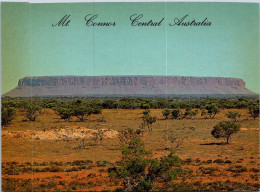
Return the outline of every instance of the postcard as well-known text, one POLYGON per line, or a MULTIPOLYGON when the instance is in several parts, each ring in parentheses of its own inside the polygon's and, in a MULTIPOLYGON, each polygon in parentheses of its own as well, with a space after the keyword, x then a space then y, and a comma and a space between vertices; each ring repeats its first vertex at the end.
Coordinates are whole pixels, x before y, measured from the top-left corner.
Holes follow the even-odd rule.
POLYGON ((2 64, 1 127, 2 191, 170 191, 256 191, 260 189, 259 176, 259 4, 242 2, 90 2, 54 3, 1 2, 1 42, 2 64))

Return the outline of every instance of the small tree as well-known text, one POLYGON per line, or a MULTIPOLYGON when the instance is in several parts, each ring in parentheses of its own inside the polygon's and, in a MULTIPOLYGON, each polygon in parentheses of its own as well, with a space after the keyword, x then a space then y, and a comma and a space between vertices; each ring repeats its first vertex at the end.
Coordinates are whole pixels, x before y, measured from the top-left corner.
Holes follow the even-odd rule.
POLYGON ((186 117, 191 115, 192 111, 191 112, 191 108, 192 107, 188 106, 185 111, 184 114, 185 119, 186 117))
POLYGON ((119 135, 118 136, 119 139, 122 146, 130 143, 131 140, 135 138, 143 136, 142 135, 142 131, 140 129, 134 130, 130 128, 127 129, 122 131, 121 131, 119 135))
POLYGON ((202 118, 205 114, 206 116, 206 112, 203 108, 201 112, 201 116, 202 118))
POLYGON ((3 107, 2 105, 1 112, 1 122, 2 126, 5 126, 11 123, 11 122, 15 117, 16 113, 16 109, 13 107, 3 107))
POLYGON ((216 114, 220 112, 219 107, 218 109, 217 105, 214 104, 208 105, 204 108, 208 111, 209 117, 213 119, 216 115, 216 114))
POLYGON ((92 111, 91 109, 92 113, 93 114, 101 114, 102 113, 102 109, 99 107, 92 107, 92 111))
POLYGON ((29 121, 35 121, 38 116, 40 113, 41 108, 40 105, 36 104, 38 103, 33 102, 29 102, 24 105, 24 109, 26 113, 26 116, 29 121))
POLYGON ((147 116, 146 114, 143 118, 143 122, 141 124, 141 128, 144 129, 147 127, 148 132, 149 131, 152 131, 152 124, 156 122, 157 118, 156 120, 156 117, 151 117, 149 113, 147 116))
POLYGON ((227 117, 234 120, 236 123, 238 121, 238 117, 239 119, 241 115, 239 112, 235 111, 228 111, 226 114, 227 117))
POLYGON ((150 110, 144 110, 143 113, 144 116, 150 115, 150 110))
POLYGON ((93 140, 95 141, 95 145, 101 145, 104 138, 104 131, 102 130, 98 130, 98 131, 93 133, 94 137, 93 140))
POLYGON ((79 121, 83 122, 84 120, 84 116, 90 113, 91 115, 92 111, 91 108, 87 107, 82 104, 78 105, 75 105, 74 107, 73 116, 76 116, 77 117, 79 121))
POLYGON ((180 138, 177 137, 173 130, 165 130, 164 135, 163 137, 166 142, 170 142, 170 148, 167 147, 163 144, 165 147, 165 149, 170 149, 170 151, 175 150, 180 146, 181 146, 183 142, 186 137, 184 136, 180 138))
POLYGON ((151 151, 146 150, 143 142, 139 134, 135 131, 130 129, 127 131, 123 132, 123 139, 127 134, 127 139, 122 141, 127 143, 122 143, 122 158, 117 167, 113 167, 108 169, 110 177, 116 178, 120 179, 123 183, 124 191, 148 191, 152 190, 153 184, 156 179, 159 178, 162 180, 169 181, 173 179, 178 175, 181 170, 180 163, 180 159, 172 152, 167 156, 159 160, 157 159, 153 159, 151 151))
POLYGON ((214 126, 211 132, 212 136, 216 138, 226 138, 226 142, 228 145, 231 138, 232 135, 236 133, 240 130, 240 125, 235 123, 236 122, 228 121, 223 121, 218 124, 214 126))
POLYGON ((254 119, 259 116, 259 108, 258 104, 252 104, 254 105, 250 105, 249 108, 249 113, 254 119))
POLYGON ((142 103, 140 107, 142 108, 140 109, 149 109, 150 107, 151 106, 147 103, 142 103))
POLYGON ((197 109, 193 111, 189 111, 191 112, 189 114, 191 119, 197 118, 196 117, 199 112, 197 109))
POLYGON ((180 109, 173 109, 172 112, 172 116, 175 120, 176 119, 180 116, 180 109))
POLYGON ((162 113, 164 117, 165 115, 165 119, 168 119, 168 117, 170 114, 170 109, 167 108, 163 109, 162 113))
POLYGON ((67 106, 59 107, 61 106, 57 107, 56 106, 55 110, 58 116, 59 115, 61 118, 62 119, 66 121, 69 121, 73 115, 73 109, 71 107, 67 106))

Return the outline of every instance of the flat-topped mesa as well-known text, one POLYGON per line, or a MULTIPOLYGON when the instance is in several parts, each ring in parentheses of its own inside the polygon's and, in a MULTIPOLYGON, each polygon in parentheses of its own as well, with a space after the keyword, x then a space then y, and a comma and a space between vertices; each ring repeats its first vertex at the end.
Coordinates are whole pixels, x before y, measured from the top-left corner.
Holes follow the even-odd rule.
POLYGON ((140 96, 144 97, 157 96, 192 95, 200 95, 204 96, 211 95, 252 95, 256 94, 248 90, 245 86, 245 82, 241 79, 236 78, 214 77, 195 77, 173 76, 44 76, 40 77, 26 77, 19 80, 17 87, 2 96, 19 97, 50 96, 54 97, 57 96, 119 96, 140 96))
POLYGON ((200 85, 223 86, 234 86, 245 87, 245 82, 241 79, 235 78, 213 77, 195 77, 173 76, 93 76, 48 76, 43 77, 27 77, 20 79, 18 83, 18 87, 26 86, 30 86, 34 87, 39 86, 66 86, 71 85, 94 86, 139 86, 137 85, 144 86, 184 86, 189 85, 193 86, 200 85))

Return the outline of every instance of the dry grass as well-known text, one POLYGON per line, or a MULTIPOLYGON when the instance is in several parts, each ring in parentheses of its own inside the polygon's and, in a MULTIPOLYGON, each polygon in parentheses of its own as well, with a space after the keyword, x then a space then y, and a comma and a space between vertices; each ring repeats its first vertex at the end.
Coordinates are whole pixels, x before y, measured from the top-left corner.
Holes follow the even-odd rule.
MULTIPOLYGON (((151 109, 151 116, 157 116, 157 122, 153 124, 153 132, 144 132, 143 139, 147 148, 153 151, 154 157, 160 157, 168 154, 170 151, 164 149, 170 145, 164 139, 164 134, 165 130, 172 130, 178 138, 186 137, 181 146, 177 148, 177 155, 184 160, 190 158, 195 162, 183 166, 193 170, 193 176, 185 178, 185 181, 190 182, 200 181, 207 182, 216 180, 223 181, 228 180, 236 182, 242 179, 250 183, 257 183, 256 177, 250 175, 256 174, 249 171, 236 175, 229 171, 225 171, 232 165, 228 164, 213 164, 201 163, 211 159, 213 161, 217 159, 230 160, 233 165, 240 165, 244 166, 249 170, 253 168, 258 168, 259 164, 258 158, 259 150, 259 119, 253 120, 245 109, 231 109, 234 111, 239 111, 242 115, 239 121, 243 129, 233 136, 230 145, 220 145, 223 140, 214 139, 211 135, 211 130, 214 125, 223 120, 227 120, 225 114, 228 110, 223 110, 213 119, 206 119, 202 118, 198 115, 197 119, 183 119, 179 120, 169 119, 165 120, 160 109, 151 109), (220 170, 213 171, 211 175, 207 174, 199 169, 200 166, 207 167, 216 167, 220 170), (194 161, 199 158, 199 163, 194 161)), ((71 140, 67 141, 59 140, 35 140, 20 138, 14 138, 2 137, 2 160, 4 163, 14 161, 21 163, 30 162, 42 162, 59 161, 66 162, 78 160, 92 160, 93 162, 106 160, 113 163, 121 159, 121 154, 120 147, 118 139, 105 139, 101 145, 93 145, 93 141, 89 140, 85 149, 74 149, 80 144, 81 140, 71 140)), ((44 109, 35 122, 24 121, 25 117, 20 111, 14 121, 8 126, 2 128, 2 130, 16 131, 35 130, 43 131, 70 126, 79 126, 94 129, 112 129, 118 131, 124 130, 128 128, 139 129, 142 122, 142 110, 128 110, 104 109, 100 115, 92 115, 90 119, 83 122, 79 122, 73 119, 69 122, 62 121, 51 109, 44 109), (105 122, 98 122, 103 116, 105 122)), ((93 181, 85 178, 91 171, 98 173, 93 182, 101 182, 101 186, 91 187, 87 190, 103 190, 110 185, 112 191, 118 184, 113 184, 105 173, 100 174, 98 167, 91 170, 74 172, 80 176, 84 177, 86 182, 93 181)), ((71 181, 74 174, 68 176, 68 173, 37 173, 32 177, 41 177, 45 174, 49 174, 49 177, 56 175, 61 176, 63 180, 69 179, 71 181)), ((32 176, 31 174, 20 173, 16 176, 3 175, 3 178, 13 177, 16 178, 24 178, 32 176)))

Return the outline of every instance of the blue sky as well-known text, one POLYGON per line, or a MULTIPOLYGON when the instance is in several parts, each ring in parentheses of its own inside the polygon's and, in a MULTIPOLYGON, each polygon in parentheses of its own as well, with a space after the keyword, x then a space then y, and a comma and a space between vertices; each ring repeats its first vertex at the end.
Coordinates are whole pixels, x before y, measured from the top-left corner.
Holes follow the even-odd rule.
POLYGON ((80 75, 167 75, 229 77, 243 78, 247 87, 255 92, 259 92, 259 6, 255 3, 182 3, 170 2, 153 3, 80 3, 38 4, 16 3, 2 3, 2 94, 17 86, 18 79, 28 76, 80 75), (213 24, 209 27, 186 27, 168 26, 176 18, 181 18, 188 13, 187 21, 202 21, 206 18, 213 24), (164 22, 158 27, 132 27, 129 18, 132 14, 144 14, 142 21, 159 21, 164 18, 164 22), (88 14, 99 14, 97 21, 116 21, 116 27, 86 27, 84 17, 88 14), (50 27, 66 14, 71 14, 70 27, 50 27))

